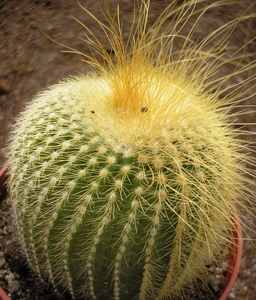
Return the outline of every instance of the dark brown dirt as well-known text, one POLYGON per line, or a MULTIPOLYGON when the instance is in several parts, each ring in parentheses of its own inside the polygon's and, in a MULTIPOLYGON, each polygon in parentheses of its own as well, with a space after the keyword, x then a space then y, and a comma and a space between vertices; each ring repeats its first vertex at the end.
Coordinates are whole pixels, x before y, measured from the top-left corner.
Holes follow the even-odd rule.
MULTIPOLYGON (((78 55, 62 52, 64 48, 53 42, 46 36, 85 53, 89 52, 88 45, 80 39, 84 37, 84 30, 72 17, 79 19, 88 26, 107 49, 111 50, 107 41, 103 34, 95 24, 83 11, 75 0, 0 0, 0 166, 4 165, 6 152, 5 148, 8 144, 8 137, 13 123, 18 114, 37 92, 68 76, 86 72, 90 70, 88 66, 78 55)), ((234 288, 228 299, 245 300, 254 300, 256 293, 256 257, 255 242, 245 241, 244 246, 244 254, 240 272, 234 288)), ((195 38, 201 39, 212 31, 238 15, 241 11, 241 7, 232 6, 217 8, 210 14, 206 14, 204 19, 196 29, 195 38)), ((255 19, 248 22, 242 22, 231 35, 229 39, 229 51, 234 52, 238 49, 247 41, 256 36, 256 23, 255 19)), ((256 114, 251 107, 256 104, 254 93, 256 93, 256 84, 248 93, 248 98, 244 103, 244 108, 248 114, 237 117, 237 122, 244 122, 251 123, 256 121, 256 114), (250 109, 245 105, 251 105, 250 109)), ((124 25, 124 37, 127 35, 132 18, 133 0, 120 0, 120 8, 124 25)), ((152 23, 162 10, 172 0, 152 0, 149 23, 152 23)), ((103 0, 80 0, 81 4, 87 8, 101 20, 104 21, 99 5, 103 4, 103 0)), ((244 12, 250 7, 250 12, 256 12, 256 7, 251 0, 243 0, 244 12)), ((250 54, 255 55, 250 57, 250 61, 256 59, 256 39, 247 48, 250 54)), ((226 75, 232 70, 231 66, 225 66, 219 71, 226 75)), ((236 77, 233 83, 246 80, 247 75, 243 74, 236 77)), ((189 32, 194 18, 184 29, 184 33, 189 32)), ((114 9, 117 1, 109 0, 110 9, 114 9)), ((248 231, 244 234, 255 239, 256 235, 248 231)), ((256 132, 255 125, 248 125, 247 129, 256 132)), ((4 245, 0 245, 0 251, 5 252, 4 245)), ((251 136, 247 139, 255 141, 255 137, 251 136)), ((210 0, 206 3, 215 2, 210 0)), ((9 249, 10 253, 14 249, 9 249)))

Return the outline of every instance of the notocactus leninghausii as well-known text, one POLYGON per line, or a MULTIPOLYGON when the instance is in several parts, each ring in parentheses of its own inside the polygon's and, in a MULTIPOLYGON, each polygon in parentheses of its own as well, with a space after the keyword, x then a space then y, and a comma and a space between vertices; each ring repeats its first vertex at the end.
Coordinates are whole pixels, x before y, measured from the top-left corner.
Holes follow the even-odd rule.
MULTIPOLYGON (((169 37, 163 36, 159 39, 154 31, 145 32, 148 3, 144 2, 141 7, 138 24, 131 30, 137 38, 130 37, 130 51, 125 47, 117 24, 110 17, 110 31, 100 23, 108 35, 115 54, 115 59, 98 44, 97 51, 101 53, 108 65, 107 70, 92 57, 91 63, 97 70, 94 75, 82 76, 64 81, 39 94, 26 108, 15 125, 9 151, 9 187, 21 239, 30 263, 46 281, 50 281, 60 293, 68 290, 74 299, 111 299, 116 300, 147 299, 172 299, 183 296, 183 288, 196 284, 199 280, 207 284, 207 266, 218 254, 219 248, 229 240, 229 230, 234 228, 235 204, 244 192, 243 159, 240 149, 245 146, 235 139, 236 131, 229 126, 228 108, 218 99, 220 86, 216 82, 217 91, 210 93, 205 90, 205 81, 213 74, 206 62, 208 57, 215 60, 210 65, 216 71, 224 62, 204 50, 207 39, 199 45, 189 44, 189 38, 185 41, 186 45, 178 56, 170 56, 168 49, 180 32, 174 25, 169 37)), ((193 1, 189 4, 183 4, 183 8, 193 11, 193 1)), ((172 13, 161 16, 159 20, 167 19, 172 13)), ((155 29, 162 24, 157 20, 155 29)), ((225 26, 219 30, 225 32, 225 26)), ((180 24, 183 19, 180 14, 180 24)))

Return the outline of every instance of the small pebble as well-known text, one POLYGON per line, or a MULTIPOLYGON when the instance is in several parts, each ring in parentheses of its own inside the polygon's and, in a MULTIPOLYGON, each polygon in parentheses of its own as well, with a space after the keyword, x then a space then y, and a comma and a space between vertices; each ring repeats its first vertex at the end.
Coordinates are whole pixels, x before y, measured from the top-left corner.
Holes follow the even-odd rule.
POLYGON ((5 259, 3 258, 1 258, 0 261, 0 268, 2 268, 2 267, 5 263, 5 259))
POLYGON ((8 287, 9 291, 11 294, 15 292, 18 292, 20 288, 20 284, 19 281, 15 280, 8 282, 8 287))
POLYGON ((232 291, 229 295, 228 299, 235 299, 236 297, 236 296, 232 291))
POLYGON ((15 279, 15 275, 11 272, 7 275, 6 274, 5 280, 8 282, 13 281, 15 279))
POLYGON ((254 264, 251 269, 253 274, 254 273, 256 272, 256 264, 254 264))

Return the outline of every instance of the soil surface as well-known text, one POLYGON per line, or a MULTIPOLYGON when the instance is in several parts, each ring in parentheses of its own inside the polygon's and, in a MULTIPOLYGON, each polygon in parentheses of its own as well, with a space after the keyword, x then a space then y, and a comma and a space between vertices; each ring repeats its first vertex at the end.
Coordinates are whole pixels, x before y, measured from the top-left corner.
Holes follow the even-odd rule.
MULTIPOLYGON (((107 49, 111 51, 108 41, 101 30, 89 16, 81 9, 76 0, 0 0, 0 167, 6 162, 6 152, 5 148, 8 144, 8 138, 13 124, 18 114, 37 92, 69 76, 76 75, 90 71, 87 63, 81 61, 82 57, 71 53, 63 52, 64 47, 55 43, 51 39, 74 48, 84 53, 89 53, 89 46, 83 41, 85 29, 73 18, 78 19, 92 30, 95 35, 107 49)), ((238 278, 229 298, 237 300, 254 300, 256 293, 256 255, 255 242, 245 240, 243 260, 238 278)), ((195 38, 201 39, 215 29, 236 17, 241 11, 241 6, 230 5, 214 9, 211 13, 207 13, 196 29, 195 38)), ((240 24, 231 34, 228 40, 230 55, 248 41, 256 37, 256 23, 255 19, 240 24)), ((237 116, 235 122, 240 123, 248 123, 247 129, 252 132, 256 132, 256 126, 251 123, 256 121, 256 113, 252 106, 256 104, 256 84, 252 83, 253 88, 248 89, 248 98, 243 102, 245 114, 237 116)), ((8 286, 8 279, 15 281, 20 274, 14 268, 9 273, 9 277, 4 276, 5 260, 11 257, 16 248, 15 240, 8 245, 0 244, 0 281, 3 285, 8 286)), ((124 38, 127 37, 132 20, 133 0, 119 0, 124 32, 124 38)), ((171 0, 152 0, 149 18, 149 24, 151 24, 171 0)), ((93 0, 80 0, 81 5, 87 8, 104 22, 100 7, 105 1, 93 0)), ((250 54, 254 53, 255 57, 250 55, 250 61, 256 60, 256 39, 246 49, 250 54)), ((247 0, 243 3, 245 12, 250 6, 250 12, 256 12, 256 2, 253 7, 252 0, 247 0)), ((230 84, 246 80, 247 74, 237 76, 230 84)), ((193 17, 190 22, 186 25, 183 34, 188 33, 193 24, 193 17)), ((256 238, 255 234, 248 230, 244 232, 244 237, 256 238)), ((232 71, 232 66, 224 66, 221 72, 227 74, 232 71)), ((4 234, 4 230, 9 230, 7 225, 1 224, 0 236, 4 234)), ((109 0, 110 10, 114 10, 117 1, 109 0)), ((4 211, 0 211, 8 225, 12 221, 4 215, 4 211)), ((42 287, 42 294, 46 293, 43 285, 39 280, 38 287, 42 287)), ((248 140, 255 142, 256 138, 249 134, 248 140)), ((56 299, 51 294, 53 290, 49 290, 49 299, 56 299)), ((25 299, 27 298, 18 297, 16 293, 15 299, 25 299)), ((34 278, 28 277, 31 285, 34 278)), ((210 4, 215 1, 205 1, 210 4)), ((32 296, 28 299, 38 299, 32 296)), ((255 69, 250 71, 256 73, 255 69)), ((256 220, 252 219, 253 224, 256 220)))

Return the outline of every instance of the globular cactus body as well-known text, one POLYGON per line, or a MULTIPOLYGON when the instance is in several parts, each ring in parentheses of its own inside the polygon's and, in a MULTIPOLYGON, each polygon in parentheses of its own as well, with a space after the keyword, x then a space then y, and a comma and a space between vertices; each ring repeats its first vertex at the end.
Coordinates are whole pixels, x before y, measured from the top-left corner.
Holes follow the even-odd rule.
POLYGON ((28 106, 17 122, 10 147, 10 191, 16 215, 18 228, 29 260, 43 278, 52 282, 61 293, 68 290, 75 299, 170 299, 183 296, 183 288, 191 286, 200 280, 207 283, 207 266, 218 252, 220 245, 228 241, 228 231, 233 228, 234 212, 233 203, 237 202, 243 180, 240 163, 239 144, 234 138, 234 133, 227 123, 227 109, 221 107, 214 95, 203 92, 201 82, 184 75, 186 65, 168 64, 160 68, 148 63, 149 57, 138 52, 141 47, 137 47, 133 59, 99 75, 82 76, 58 84, 38 95, 28 106))

